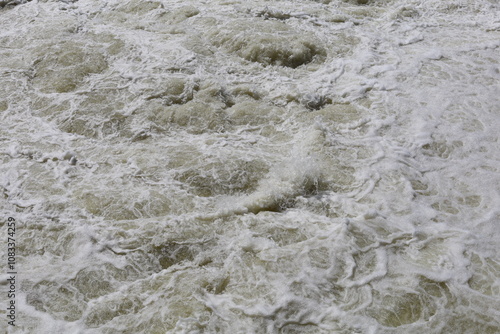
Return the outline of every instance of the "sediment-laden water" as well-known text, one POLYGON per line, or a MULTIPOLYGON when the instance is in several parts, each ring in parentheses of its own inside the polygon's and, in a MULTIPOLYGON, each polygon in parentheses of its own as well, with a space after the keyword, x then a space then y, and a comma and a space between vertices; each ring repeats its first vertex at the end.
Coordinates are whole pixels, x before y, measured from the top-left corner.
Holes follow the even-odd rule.
MULTIPOLYGON (((8 325, 3 301, 0 328, 8 333, 64 334, 131 333, 453 333, 492 334, 500 332, 500 51, 500 5, 496 0, 218 1, 116 0, 40 1, 0 1, 0 175, 2 235, 7 235, 7 217, 15 217, 18 279, 16 327, 8 325)), ((2 274, 2 301, 6 295, 6 268, 2 274)))

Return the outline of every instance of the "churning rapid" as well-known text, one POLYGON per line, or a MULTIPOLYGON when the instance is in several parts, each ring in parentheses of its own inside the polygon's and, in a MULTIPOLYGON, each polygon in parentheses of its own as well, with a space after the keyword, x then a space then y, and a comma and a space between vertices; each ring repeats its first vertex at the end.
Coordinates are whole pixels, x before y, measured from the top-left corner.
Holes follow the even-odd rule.
POLYGON ((452 333, 489 334, 500 333, 500 5, 497 0, 290 0, 275 1, 211 0, 37 0, 33 1, 0 1, 0 170, 2 250, 0 331, 10 333, 59 334, 270 333, 452 333), (16 327, 9 325, 4 301, 7 294, 6 240, 8 216, 15 218, 18 274, 16 327))

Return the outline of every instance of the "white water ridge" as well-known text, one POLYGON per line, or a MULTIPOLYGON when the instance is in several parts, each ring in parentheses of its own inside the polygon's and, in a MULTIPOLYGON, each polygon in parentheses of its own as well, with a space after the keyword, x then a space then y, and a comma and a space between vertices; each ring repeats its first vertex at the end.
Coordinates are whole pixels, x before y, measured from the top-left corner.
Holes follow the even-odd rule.
MULTIPOLYGON (((494 334, 500 332, 500 56, 500 4, 495 0, 301 0, 273 1, 209 0, 205 1, 177 0, 37 0, 33 1, 0 1, 0 187, 1 231, 7 231, 7 216, 17 219, 16 253, 18 270, 16 326, 9 326, 3 301, 0 310, 0 331, 10 333, 62 334, 175 333, 371 333, 449 333, 494 334)), ((6 269, 1 271, 0 295, 7 296, 6 269)), ((4 269, 7 247, 0 250, 4 269)))

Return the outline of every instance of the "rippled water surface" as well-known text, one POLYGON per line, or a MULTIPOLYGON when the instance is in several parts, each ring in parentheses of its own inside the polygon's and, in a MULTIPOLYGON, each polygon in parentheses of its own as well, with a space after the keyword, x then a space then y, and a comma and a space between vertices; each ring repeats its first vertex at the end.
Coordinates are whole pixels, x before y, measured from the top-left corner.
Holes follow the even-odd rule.
POLYGON ((0 1, 0 205, 4 232, 9 215, 17 220, 18 287, 16 328, 8 325, 2 305, 0 328, 10 333, 114 333, 454 333, 491 334, 500 333, 500 140, 500 4, 495 0, 337 0, 241 1, 40 0, 36 1, 0 1))

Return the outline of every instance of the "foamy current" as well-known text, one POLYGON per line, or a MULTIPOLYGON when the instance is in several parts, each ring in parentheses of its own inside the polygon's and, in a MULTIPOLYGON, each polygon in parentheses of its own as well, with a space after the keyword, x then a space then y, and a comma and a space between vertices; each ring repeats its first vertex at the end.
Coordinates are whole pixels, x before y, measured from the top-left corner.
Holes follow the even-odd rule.
POLYGON ((134 333, 364 333, 450 333, 491 334, 500 333, 500 5, 497 0, 379 0, 199 1, 79 0, 11 1, 0 1, 0 191, 2 246, 0 301, 7 295, 6 242, 7 216, 17 220, 17 326, 8 326, 5 302, 1 303, 0 330, 9 333, 63 334, 134 333))

